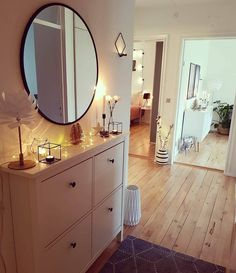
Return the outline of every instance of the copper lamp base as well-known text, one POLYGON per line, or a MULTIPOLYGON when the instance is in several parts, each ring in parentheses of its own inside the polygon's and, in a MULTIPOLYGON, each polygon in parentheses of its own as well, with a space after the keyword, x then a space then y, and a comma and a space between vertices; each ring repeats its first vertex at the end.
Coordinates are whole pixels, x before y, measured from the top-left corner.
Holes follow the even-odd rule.
POLYGON ((21 162, 19 161, 15 161, 11 162, 8 164, 8 168, 16 170, 23 170, 32 168, 36 166, 36 162, 32 160, 24 160, 23 165, 19 163, 21 162))

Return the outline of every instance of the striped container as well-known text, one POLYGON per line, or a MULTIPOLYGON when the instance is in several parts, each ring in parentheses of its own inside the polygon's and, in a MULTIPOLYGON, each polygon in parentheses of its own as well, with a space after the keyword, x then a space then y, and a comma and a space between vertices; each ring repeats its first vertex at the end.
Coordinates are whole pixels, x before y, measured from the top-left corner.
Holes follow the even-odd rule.
POLYGON ((157 164, 164 165, 168 164, 168 153, 166 149, 158 149, 158 151, 156 153, 155 161, 157 164))
POLYGON ((124 218, 124 223, 125 225, 134 226, 138 224, 140 220, 141 216, 141 207, 140 190, 137 186, 133 185, 131 185, 127 187, 126 192, 125 209, 124 218))

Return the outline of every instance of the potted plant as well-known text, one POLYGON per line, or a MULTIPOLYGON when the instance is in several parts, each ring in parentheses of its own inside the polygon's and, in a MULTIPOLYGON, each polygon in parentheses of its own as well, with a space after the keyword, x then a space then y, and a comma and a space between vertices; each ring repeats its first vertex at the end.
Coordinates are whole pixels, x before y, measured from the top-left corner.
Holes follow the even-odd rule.
POLYGON ((231 121, 233 109, 233 105, 231 105, 227 103, 221 103, 221 101, 219 100, 214 102, 212 102, 216 105, 213 109, 213 111, 217 113, 219 117, 219 119, 218 121, 213 123, 214 124, 214 128, 217 128, 218 133, 226 135, 230 134, 229 133, 231 121))

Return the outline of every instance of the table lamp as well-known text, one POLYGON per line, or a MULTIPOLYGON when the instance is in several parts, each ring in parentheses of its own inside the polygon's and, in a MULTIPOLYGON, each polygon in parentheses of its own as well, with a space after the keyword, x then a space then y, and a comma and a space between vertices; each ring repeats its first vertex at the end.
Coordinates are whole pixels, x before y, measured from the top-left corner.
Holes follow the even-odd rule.
POLYGON ((150 93, 144 93, 143 96, 143 100, 145 100, 143 106, 144 107, 146 107, 148 105, 148 101, 150 98, 150 93))

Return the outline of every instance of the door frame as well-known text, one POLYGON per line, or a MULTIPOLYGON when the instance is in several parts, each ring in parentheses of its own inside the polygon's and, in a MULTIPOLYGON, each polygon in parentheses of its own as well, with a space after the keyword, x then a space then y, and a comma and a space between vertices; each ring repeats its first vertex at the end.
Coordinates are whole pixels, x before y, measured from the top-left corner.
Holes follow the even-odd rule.
POLYGON ((236 144, 235 140, 236 138, 236 131, 234 127, 236 126, 236 108, 235 110, 236 102, 236 94, 235 96, 234 105, 231 122, 229 137, 228 141, 227 154, 226 162, 225 166, 224 173, 226 176, 235 176, 235 171, 233 174, 230 166, 230 162, 231 162, 235 159, 233 158, 234 154, 233 151, 236 150, 232 148, 234 148, 236 144))
MULTIPOLYGON (((234 33, 235 34, 223 35, 225 34, 219 35, 203 35, 185 36, 181 36, 181 49, 179 61, 179 68, 178 85, 178 89, 176 103, 175 107, 176 107, 174 124, 176 124, 176 122, 178 118, 180 113, 179 114, 180 93, 181 88, 182 70, 184 53, 185 41, 190 40, 203 40, 232 39, 236 39, 236 34, 234 33)), ((229 173, 229 169, 230 159, 232 156, 231 146, 232 148, 234 144, 233 137, 233 130, 230 130, 228 147, 227 152, 226 162, 224 170, 224 174, 226 175, 230 175, 229 173)), ((177 128, 175 126, 174 128, 171 152, 172 153, 171 164, 173 164, 177 155, 175 153, 175 145, 177 140, 176 137, 177 128)), ((232 124, 233 120, 231 120, 232 124)), ((234 135, 236 135, 235 132, 234 135)))

